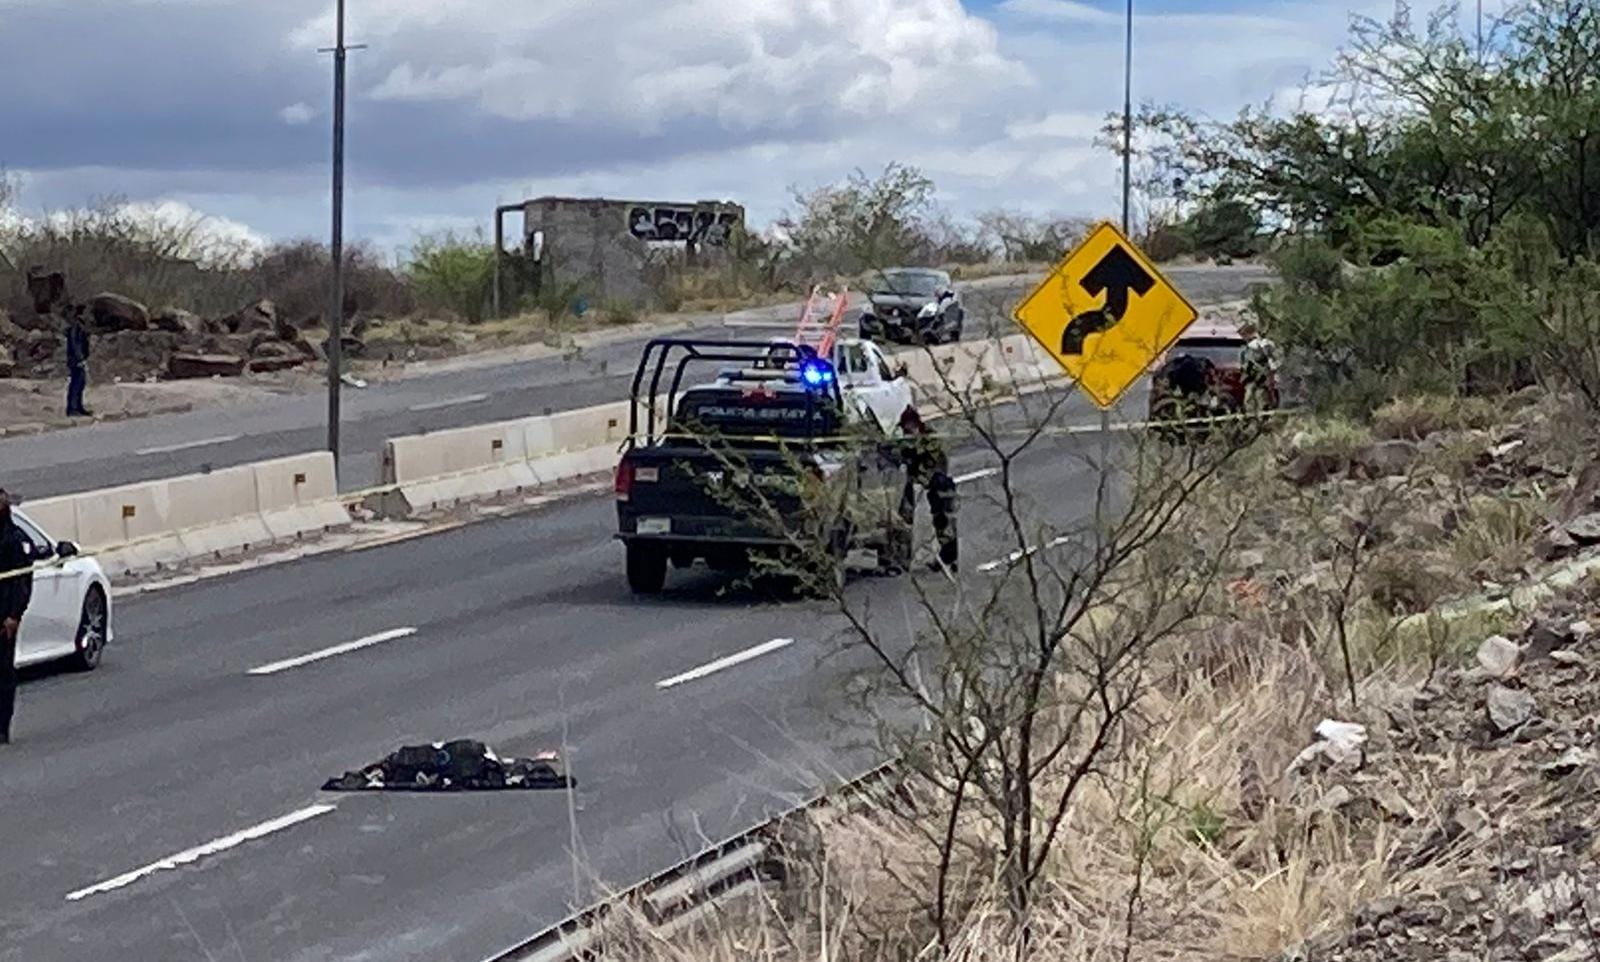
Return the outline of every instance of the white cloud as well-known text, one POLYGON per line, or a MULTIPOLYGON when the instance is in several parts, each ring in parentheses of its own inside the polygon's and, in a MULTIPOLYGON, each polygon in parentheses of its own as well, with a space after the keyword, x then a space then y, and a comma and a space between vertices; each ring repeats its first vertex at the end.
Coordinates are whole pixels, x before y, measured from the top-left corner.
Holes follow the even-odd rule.
POLYGON ((1076 0, 1006 0, 998 6, 1003 13, 1018 17, 1068 23, 1105 25, 1125 22, 1117 14, 1076 0))
MULTIPOLYGON (((541 0, 537 4, 488 5, 472 0, 374 0, 361 6, 364 20, 350 29, 382 54, 382 78, 367 91, 374 99, 415 103, 461 103, 505 121, 565 120, 655 134, 690 120, 712 123, 726 130, 769 131, 922 117, 930 120, 964 105, 975 105, 1028 84, 1027 72, 999 52, 998 34, 991 23, 966 11, 959 0, 657 0, 541 0)), ((303 49, 324 44, 331 28, 325 16, 305 24, 293 38, 303 49)))
POLYGON ((268 245, 268 238, 245 224, 226 217, 208 214, 182 200, 174 199, 153 200, 123 204, 120 209, 125 215, 139 222, 160 226, 172 231, 185 231, 190 232, 194 249, 202 254, 221 255, 231 252, 256 252, 268 245))
POLYGON ((291 126, 299 126, 307 124, 318 115, 318 111, 309 104, 302 101, 287 106, 280 110, 278 116, 284 124, 291 126))
MULTIPOLYGON (((416 230, 488 223, 494 205, 544 193, 663 198, 729 197, 747 204, 754 222, 764 224, 788 205, 790 185, 806 188, 896 161, 922 166, 958 215, 1003 206, 1096 216, 1116 209, 1117 159, 1092 144, 1108 111, 1121 109, 1122 4, 1105 0, 1007 0, 982 12, 959 0, 365 0, 350 5, 349 41, 370 46, 352 59, 348 235, 403 248, 416 230)), ((147 26, 153 11, 167 10, 169 28, 213 10, 232 11, 228 35, 241 37, 245 97, 182 100, 195 76, 126 70, 126 107, 140 122, 110 131, 123 151, 55 138, 13 149, 10 164, 34 175, 23 190, 30 205, 74 206, 101 192, 182 202, 277 238, 326 234, 326 151, 315 128, 327 77, 315 49, 332 43, 331 3, 320 0, 133 5, 115 0, 26 0, 20 6, 116 20, 116 36, 139 36, 141 64, 178 63, 179 41, 147 26)), ((1395 0, 1230 0, 1228 12, 1140 12, 1135 29, 1135 96, 1223 118, 1247 104, 1293 105, 1304 80, 1320 71, 1346 36, 1349 14, 1388 15, 1395 0)), ((118 116, 86 91, 114 85, 79 72, 72 102, 96 104, 73 119, 80 129, 99 130, 97 113, 118 116)), ((68 31, 68 18, 40 18, 52 30, 68 31)), ((41 47, 69 42, 65 34, 41 37, 41 47)), ((23 130, 34 116, 12 105, 23 130)))
POLYGON ((1053 112, 1034 120, 1013 122, 1005 128, 1007 136, 1015 140, 1036 140, 1043 139, 1088 142, 1098 136, 1105 122, 1104 114, 1090 112, 1053 112))

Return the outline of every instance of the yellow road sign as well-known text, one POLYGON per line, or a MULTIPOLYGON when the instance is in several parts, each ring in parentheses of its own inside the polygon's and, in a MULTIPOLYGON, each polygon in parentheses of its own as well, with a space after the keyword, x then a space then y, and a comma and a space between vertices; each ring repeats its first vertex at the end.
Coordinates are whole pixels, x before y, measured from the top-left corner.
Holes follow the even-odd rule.
POLYGON ((1102 409, 1111 406, 1199 315, 1196 310, 1119 230, 1109 223, 1102 223, 1013 311, 1016 319, 1102 409))

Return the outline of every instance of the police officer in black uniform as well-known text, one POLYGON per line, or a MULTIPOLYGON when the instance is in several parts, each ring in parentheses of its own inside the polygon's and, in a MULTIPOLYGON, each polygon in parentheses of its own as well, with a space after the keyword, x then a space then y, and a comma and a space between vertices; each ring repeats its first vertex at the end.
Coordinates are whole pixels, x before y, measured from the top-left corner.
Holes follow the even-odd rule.
POLYGON ((32 579, 31 568, 35 560, 32 541, 12 519, 9 495, 0 488, 0 745, 9 744, 18 680, 15 664, 20 623, 31 599, 32 579))
POLYGON ((912 406, 907 406, 899 421, 902 434, 899 446, 901 459, 906 469, 906 478, 900 504, 900 515, 908 530, 914 527, 918 487, 925 489, 939 550, 939 557, 928 566, 935 571, 946 569, 954 573, 958 568, 958 541, 956 525, 957 487, 949 472, 948 455, 942 442, 912 406))
POLYGON ((69 376, 67 399, 67 417, 88 417, 93 413, 85 406, 84 397, 87 381, 87 366, 90 350, 90 338, 83 321, 81 304, 69 307, 68 320, 64 333, 69 376))

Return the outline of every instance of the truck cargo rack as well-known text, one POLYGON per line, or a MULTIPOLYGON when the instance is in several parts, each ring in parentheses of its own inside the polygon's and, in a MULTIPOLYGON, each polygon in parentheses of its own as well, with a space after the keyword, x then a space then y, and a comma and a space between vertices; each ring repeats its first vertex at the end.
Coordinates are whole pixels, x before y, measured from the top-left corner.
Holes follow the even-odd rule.
MULTIPOLYGON (((740 368, 793 370, 799 371, 806 362, 823 360, 810 345, 780 339, 760 341, 673 338, 653 338, 646 344, 632 382, 630 414, 630 443, 652 443, 659 440, 676 404, 686 369, 691 363, 736 364, 740 368), (665 399, 661 393, 664 379, 671 365, 665 399), (645 414, 644 430, 641 435, 640 415, 642 407, 645 414)), ((841 401, 836 380, 829 382, 830 396, 837 402, 841 401)), ((777 378, 763 376, 750 380, 763 383, 777 378)))

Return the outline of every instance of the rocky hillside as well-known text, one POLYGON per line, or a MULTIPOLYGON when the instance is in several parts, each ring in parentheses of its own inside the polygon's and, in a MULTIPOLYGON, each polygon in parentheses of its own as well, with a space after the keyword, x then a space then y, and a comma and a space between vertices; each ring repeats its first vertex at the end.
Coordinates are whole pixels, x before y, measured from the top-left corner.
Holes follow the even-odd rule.
MULTIPOLYGON (((71 315, 81 316, 91 335, 90 375, 97 381, 171 379, 238 375, 296 368, 325 358, 326 333, 289 322, 271 301, 256 301, 223 316, 204 318, 173 307, 154 309, 115 293, 99 293, 83 303, 72 300, 60 275, 34 272, 28 276, 32 305, 9 314, 0 310, 0 377, 55 378, 65 373, 65 349, 62 333, 71 315)), ((363 346, 359 333, 344 340, 347 352, 359 357, 363 346)))
POLYGON ((1562 399, 1531 391, 1492 403, 1424 400, 1390 405, 1367 425, 1305 417, 1252 446, 1186 523, 1205 536, 1237 520, 1213 608, 1160 654, 1127 737, 1074 796, 1065 829, 1044 865, 1029 945, 1018 946, 997 893, 999 826, 974 814, 945 829, 946 796, 913 783, 881 805, 836 809, 809 816, 787 885, 764 900, 667 938, 645 933, 610 956, 635 960, 937 959, 933 898, 944 883, 960 916, 946 958, 976 960, 1296 960, 1300 962, 1523 960, 1600 961, 1600 451, 1583 439, 1590 416, 1562 399), (943 876, 940 838, 956 842, 943 876))

